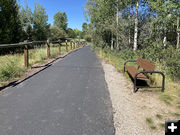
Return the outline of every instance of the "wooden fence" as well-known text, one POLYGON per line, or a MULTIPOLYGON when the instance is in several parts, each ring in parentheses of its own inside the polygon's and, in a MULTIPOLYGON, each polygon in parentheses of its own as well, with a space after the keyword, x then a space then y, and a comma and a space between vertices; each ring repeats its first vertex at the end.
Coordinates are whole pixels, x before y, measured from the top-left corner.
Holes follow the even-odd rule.
MULTIPOLYGON (((42 45, 46 45, 47 47, 47 57, 49 58, 51 57, 50 48, 50 43, 54 44, 58 44, 59 46, 59 52, 61 55, 61 48, 63 45, 62 46, 63 41, 60 40, 56 41, 52 41, 46 40, 48 41, 39 41, 27 42, 23 42, 15 44, 2 44, 1 43, 0 48, 7 48, 20 47, 24 48, 24 66, 27 67, 29 66, 29 51, 28 51, 30 47, 35 46, 42 45)), ((75 49, 81 46, 85 46, 87 44, 86 41, 81 41, 83 42, 70 40, 65 40, 66 52, 70 51, 68 49, 68 43, 69 41, 71 50, 75 49)))

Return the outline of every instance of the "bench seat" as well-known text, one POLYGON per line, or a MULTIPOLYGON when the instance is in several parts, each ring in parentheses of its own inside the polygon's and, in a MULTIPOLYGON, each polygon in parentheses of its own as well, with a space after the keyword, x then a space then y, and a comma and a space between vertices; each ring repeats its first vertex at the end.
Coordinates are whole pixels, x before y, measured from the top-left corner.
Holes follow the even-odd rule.
MULTIPOLYGON (((137 72, 139 72, 139 70, 132 66, 126 66, 128 65, 125 66, 130 75, 134 78, 137 72)), ((149 80, 148 79, 143 73, 139 73, 141 74, 138 74, 137 79, 145 80, 149 80)))

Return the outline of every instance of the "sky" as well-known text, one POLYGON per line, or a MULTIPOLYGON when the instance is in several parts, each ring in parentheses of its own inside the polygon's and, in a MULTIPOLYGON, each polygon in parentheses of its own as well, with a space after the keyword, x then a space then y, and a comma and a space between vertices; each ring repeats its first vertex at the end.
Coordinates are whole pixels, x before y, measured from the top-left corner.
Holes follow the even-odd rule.
POLYGON ((34 9, 34 4, 38 2, 39 3, 44 7, 48 16, 48 24, 49 22, 52 26, 53 24, 53 19, 54 13, 55 15, 58 11, 63 12, 65 12, 67 16, 68 20, 68 28, 76 29, 82 30, 82 24, 85 22, 87 22, 86 19, 83 14, 83 7, 85 6, 86 0, 17 0, 18 3, 22 6, 24 6, 24 3, 27 2, 28 6, 32 9, 32 13, 34 9))

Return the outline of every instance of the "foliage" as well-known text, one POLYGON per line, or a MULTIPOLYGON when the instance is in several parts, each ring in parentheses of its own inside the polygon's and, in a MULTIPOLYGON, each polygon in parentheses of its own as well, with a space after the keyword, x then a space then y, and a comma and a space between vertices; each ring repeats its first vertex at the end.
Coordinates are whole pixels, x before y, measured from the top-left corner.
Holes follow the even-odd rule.
POLYGON ((33 13, 32 13, 30 8, 28 6, 26 2, 25 9, 23 6, 22 8, 19 12, 20 16, 19 14, 20 17, 21 25, 23 31, 22 35, 23 33, 23 35, 22 39, 25 40, 32 40, 33 29, 32 25, 33 21, 33 13))
POLYGON ((90 35, 85 35, 84 38, 87 42, 91 42, 92 40, 90 35))
POLYGON ((0 44, 9 43, 16 43, 20 41, 21 37, 21 33, 22 29, 21 29, 19 16, 18 11, 19 11, 19 7, 16 1, 17 0, 1 0, 0 3, 1 10, 0 11, 0 40, 0 44))
POLYGON ((91 33, 89 28, 87 31, 88 35, 86 38, 90 35, 95 46, 100 47, 103 49, 110 51, 119 57, 125 60, 130 59, 135 59, 140 56, 155 63, 160 64, 165 73, 175 80, 180 79, 180 58, 179 51, 175 48, 177 43, 178 31, 178 23, 180 4, 179 0, 168 1, 170 0, 158 0, 154 1, 146 0, 139 0, 139 10, 138 16, 135 13, 136 4, 138 1, 122 0, 88 0, 88 1, 85 7, 85 12, 86 16, 90 21, 91 26, 92 24, 91 33), (135 28, 135 18, 138 17, 138 22, 137 50, 133 53, 133 47, 135 28), (113 49, 117 49, 113 51, 113 49))
POLYGON ((74 30, 70 28, 67 29, 67 34, 69 38, 76 38, 77 35, 76 34, 74 30))
POLYGON ((65 12, 62 12, 62 14, 59 10, 54 16, 54 25, 61 29, 65 30, 66 32, 67 26, 67 16, 65 12))
POLYGON ((46 40, 48 36, 49 32, 49 28, 51 26, 47 24, 48 18, 47 14, 46 16, 46 12, 45 10, 40 4, 36 3, 35 6, 33 17, 33 39, 36 40, 46 40))
POLYGON ((23 59, 22 58, 24 57, 20 57, 17 55, 15 55, 11 57, 5 56, 5 57, 0 59, 0 63, 1 63, 5 63, 3 65, 1 64, 0 67, 0 81, 5 81, 13 78, 18 77, 21 75, 24 70, 24 68, 20 65, 22 65, 21 63, 23 59))
POLYGON ((61 38, 65 38, 66 37, 66 33, 63 29, 59 29, 59 28, 55 26, 51 26, 50 29, 50 34, 49 39, 52 40, 57 40, 61 38))
POLYGON ((77 38, 81 38, 82 36, 82 32, 78 29, 74 29, 74 31, 76 35, 77 38))

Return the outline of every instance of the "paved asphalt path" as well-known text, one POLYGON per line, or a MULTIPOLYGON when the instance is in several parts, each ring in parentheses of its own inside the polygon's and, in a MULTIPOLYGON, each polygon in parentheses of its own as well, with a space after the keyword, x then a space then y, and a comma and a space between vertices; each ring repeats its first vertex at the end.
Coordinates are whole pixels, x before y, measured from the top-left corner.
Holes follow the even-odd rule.
POLYGON ((112 113, 112 108, 109 95, 104 77, 104 72, 100 63, 100 62, 96 56, 91 50, 89 46, 87 46, 67 56, 62 60, 58 60, 49 67, 18 85, 13 88, 10 88, 0 94, 0 135, 114 135, 114 131, 112 113))

